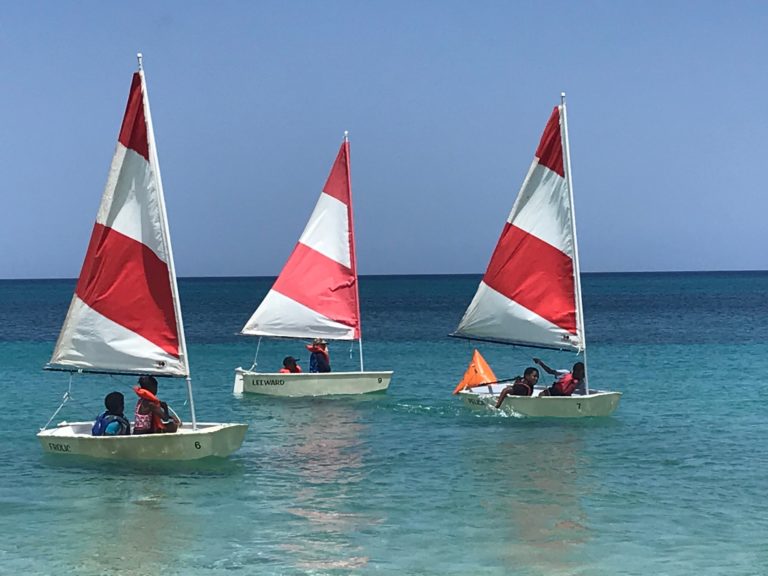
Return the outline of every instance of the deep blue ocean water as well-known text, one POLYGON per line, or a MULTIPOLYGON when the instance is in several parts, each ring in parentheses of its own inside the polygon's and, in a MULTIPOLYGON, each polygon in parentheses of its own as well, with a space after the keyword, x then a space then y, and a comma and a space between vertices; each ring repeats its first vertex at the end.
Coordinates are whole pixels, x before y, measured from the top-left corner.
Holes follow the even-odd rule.
MULTIPOLYGON (((0 281, 0 373, 3 395, 0 412, 0 574, 167 575, 271 574, 562 575, 762 575, 768 573, 768 448, 765 443, 768 358, 768 273, 590 274, 583 278, 591 386, 623 391, 622 403, 612 418, 572 421, 520 419, 471 412, 450 393, 469 363, 473 345, 445 336, 455 328, 476 287, 479 276, 364 277, 360 279, 366 369, 395 369, 389 393, 355 398, 285 400, 232 396, 233 368, 251 365, 257 341, 236 335, 271 284, 271 279, 181 279, 180 286, 199 420, 245 421, 251 424, 242 449, 228 460, 185 464, 100 463, 42 455, 35 434, 59 404, 68 382, 67 374, 43 372, 71 297, 74 281, 0 281)), ((74 378, 74 398, 56 420, 91 419, 101 410, 103 396, 113 388, 129 393, 127 378, 82 376, 74 378)), ((568 367, 575 358, 569 354, 483 344, 479 347, 499 377, 517 374, 538 354, 553 366, 568 367)), ((288 353, 307 361, 302 341, 263 342, 259 356, 259 368, 276 369, 288 353)), ((183 381, 164 379, 160 395, 187 416, 183 381)), ((355 369, 358 355, 346 344, 330 344, 334 369, 355 369)))

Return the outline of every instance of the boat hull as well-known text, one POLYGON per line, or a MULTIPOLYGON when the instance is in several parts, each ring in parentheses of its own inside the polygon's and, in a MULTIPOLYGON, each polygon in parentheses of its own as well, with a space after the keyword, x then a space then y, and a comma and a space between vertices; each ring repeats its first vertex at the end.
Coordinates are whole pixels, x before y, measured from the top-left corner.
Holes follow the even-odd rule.
POLYGON ((373 372, 341 372, 319 373, 260 373, 239 368, 235 370, 234 394, 251 393, 274 396, 292 397, 338 395, 354 395, 385 391, 390 383, 393 371, 373 372))
POLYGON ((499 409, 494 408, 503 386, 477 388, 473 390, 459 392, 467 405, 474 409, 499 411, 509 415, 531 417, 575 418, 590 417, 603 417, 611 415, 617 407, 621 396, 620 392, 594 390, 588 395, 575 395, 568 397, 539 396, 539 390, 535 390, 535 396, 507 396, 499 409))
POLYGON ((92 422, 65 423, 54 428, 42 430, 37 435, 44 452, 66 456, 82 456, 100 459, 172 461, 195 460, 210 457, 227 457, 241 447, 248 425, 244 424, 197 423, 197 430, 192 430, 191 424, 185 424, 175 433, 120 436, 90 436, 92 422))

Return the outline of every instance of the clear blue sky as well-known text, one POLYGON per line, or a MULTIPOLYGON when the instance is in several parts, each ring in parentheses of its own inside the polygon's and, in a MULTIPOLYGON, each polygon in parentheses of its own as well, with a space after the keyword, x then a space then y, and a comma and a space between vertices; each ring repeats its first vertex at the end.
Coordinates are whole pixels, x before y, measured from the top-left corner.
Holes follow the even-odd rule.
POLYGON ((180 276, 275 275, 290 253, 320 192, 345 130, 350 131, 359 271, 364 274, 483 272, 525 174, 546 121, 562 90, 567 92, 582 270, 587 271, 766 269, 766 177, 768 4, 755 2, 633 2, 331 1, 173 2, 5 2, 0 13, 0 67, 4 74, 0 96, 0 167, 3 207, 0 213, 0 278, 76 277, 79 272, 117 138, 137 51, 143 52, 178 272, 180 276))

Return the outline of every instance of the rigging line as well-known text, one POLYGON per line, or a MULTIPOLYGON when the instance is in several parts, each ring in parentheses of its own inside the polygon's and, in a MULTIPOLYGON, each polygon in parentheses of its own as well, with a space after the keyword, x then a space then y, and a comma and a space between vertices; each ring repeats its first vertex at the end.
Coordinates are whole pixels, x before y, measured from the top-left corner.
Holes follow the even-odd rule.
POLYGON ((262 339, 262 337, 260 336, 257 343, 257 346, 255 354, 253 363, 250 369, 248 370, 252 371, 256 368, 258 364, 257 359, 258 359, 259 351, 262 339))
POLYGON ((41 431, 46 429, 68 401, 71 399, 71 391, 72 387, 73 373, 70 374, 68 389, 64 394, 62 398, 62 402, 53 414, 49 419, 45 426, 40 429, 41 431))

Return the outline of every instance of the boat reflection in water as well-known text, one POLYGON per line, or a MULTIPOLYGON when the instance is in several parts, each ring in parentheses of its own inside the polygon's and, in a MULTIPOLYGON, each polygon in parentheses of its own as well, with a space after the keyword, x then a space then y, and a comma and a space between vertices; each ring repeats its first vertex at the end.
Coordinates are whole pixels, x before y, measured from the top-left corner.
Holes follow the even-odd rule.
MULTIPOLYGON (((472 482, 477 492, 477 501, 484 517, 478 524, 495 535, 486 540, 498 548, 487 552, 487 556, 495 558, 512 573, 535 573, 539 574, 572 573, 584 567, 583 549, 590 539, 589 519, 581 501, 594 487, 594 478, 589 478, 589 458, 584 453, 584 446, 579 429, 565 431, 527 427, 515 431, 515 440, 500 440, 472 446, 462 455, 476 475, 472 482)), ((472 539, 484 540, 482 532, 472 539)))
POLYGON ((285 498, 285 511, 293 517, 290 542, 280 544, 281 551, 291 554, 291 567, 300 570, 321 571, 339 569, 358 569, 367 566, 369 559, 359 541, 359 534, 372 525, 380 523, 381 519, 357 512, 355 508, 363 497, 365 480, 368 473, 365 463, 368 448, 366 440, 367 426, 361 423, 361 415, 354 402, 348 402, 338 399, 325 401, 297 399, 290 403, 312 404, 280 411, 280 423, 274 422, 275 432, 284 442, 272 455, 271 462, 276 479, 289 479, 293 492, 285 498))
POLYGON ((61 555, 59 573, 135 576, 167 572, 169 565, 190 552, 188 543, 198 541, 202 536, 202 512, 194 505, 179 507, 173 496, 173 491, 164 486, 158 486, 157 478, 152 476, 122 475, 117 468, 110 472, 102 471, 102 479, 109 478, 110 492, 101 491, 88 498, 80 497, 71 512, 74 521, 70 524, 85 527, 85 531, 62 530, 57 549, 66 553, 61 555))

